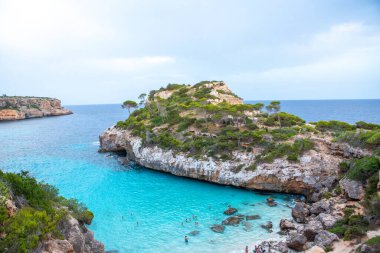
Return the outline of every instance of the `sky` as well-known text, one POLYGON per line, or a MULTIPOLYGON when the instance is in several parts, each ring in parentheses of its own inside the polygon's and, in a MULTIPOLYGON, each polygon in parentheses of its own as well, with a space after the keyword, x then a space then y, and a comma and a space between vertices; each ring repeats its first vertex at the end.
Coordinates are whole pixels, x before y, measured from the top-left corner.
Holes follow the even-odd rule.
POLYGON ((171 83, 193 84, 203 80, 223 80, 238 95, 247 100, 338 99, 380 99, 380 0, 233 0, 149 0, 0 0, 0 94, 16 95, 46 96, 60 98, 65 105, 119 103, 128 99, 136 99, 138 95, 171 83))

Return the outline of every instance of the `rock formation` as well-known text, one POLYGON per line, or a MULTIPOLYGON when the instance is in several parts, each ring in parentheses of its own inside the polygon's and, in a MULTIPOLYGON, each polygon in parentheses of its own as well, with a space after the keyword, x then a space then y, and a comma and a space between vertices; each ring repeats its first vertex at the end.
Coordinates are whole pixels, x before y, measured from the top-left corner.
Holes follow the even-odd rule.
MULTIPOLYGON (((360 200, 364 197, 365 191, 361 182, 343 178, 341 165, 349 159, 365 158, 373 155, 373 150, 363 146, 336 141, 337 132, 334 132, 338 124, 344 125, 351 130, 356 129, 355 139, 360 131, 374 135, 378 132, 370 132, 345 123, 323 122, 319 130, 317 125, 307 124, 298 117, 284 113, 268 115, 260 111, 261 105, 246 106, 221 82, 202 82, 193 86, 179 85, 157 91, 152 91, 145 108, 136 111, 127 120, 107 129, 100 137, 100 152, 125 152, 127 159, 147 168, 205 181, 244 188, 277 192, 301 194, 306 196, 308 203, 297 201, 292 210, 293 221, 280 220, 281 233, 287 235, 287 242, 263 242, 260 246, 270 248, 275 252, 287 252, 288 248, 298 251, 312 250, 316 252, 320 249, 330 249, 333 243, 339 239, 337 235, 328 231, 344 217, 344 210, 350 208, 351 200, 360 200), (335 124, 330 132, 322 129, 328 127, 330 123, 335 124), (195 145, 201 146, 197 151, 195 145)), ((256 216, 240 216, 235 214, 223 221, 222 225, 215 225, 210 228, 215 232, 222 233, 225 229, 224 225, 237 225, 246 220, 256 219, 256 216)), ((270 206, 276 206, 276 202, 271 197, 265 202, 270 206)), ((262 225, 268 232, 272 231, 272 223, 262 225)), ((237 211, 230 207, 226 212, 229 216, 237 211)), ((349 165, 346 170, 353 170, 349 165)), ((348 136, 352 133, 344 132, 348 136)))
POLYGON ((14 120, 18 120, 32 118, 37 118, 51 116, 55 116, 72 114, 72 112, 66 109, 61 106, 61 101, 57 99, 49 98, 25 97, 6 97, 2 96, 4 97, 0 97, 0 121, 14 120))

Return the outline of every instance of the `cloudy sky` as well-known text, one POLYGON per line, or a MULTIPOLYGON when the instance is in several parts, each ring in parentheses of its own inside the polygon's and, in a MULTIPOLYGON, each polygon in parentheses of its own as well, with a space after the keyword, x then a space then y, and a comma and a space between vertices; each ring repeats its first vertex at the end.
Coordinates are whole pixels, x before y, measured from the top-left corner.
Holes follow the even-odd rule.
POLYGON ((291 99, 349 99, 380 98, 380 0, 265 0, 236 0, 232 1, 216 0, 80 0, 0 0, 0 94, 59 97, 65 105, 84 104, 118 103, 126 99, 134 99, 138 94, 172 83, 195 83, 202 80, 224 80, 238 95, 248 100, 291 99))

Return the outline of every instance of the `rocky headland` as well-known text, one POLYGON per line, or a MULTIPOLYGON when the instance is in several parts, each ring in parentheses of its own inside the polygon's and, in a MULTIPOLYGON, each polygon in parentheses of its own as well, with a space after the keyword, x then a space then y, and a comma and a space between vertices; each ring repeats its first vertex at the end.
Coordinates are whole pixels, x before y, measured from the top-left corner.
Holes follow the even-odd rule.
POLYGON ((61 101, 57 99, 53 98, 27 97, 14 97, 2 96, 0 99, 0 121, 19 120, 31 118, 38 118, 52 116, 56 116, 72 114, 72 112, 66 109, 61 106, 61 101))
POLYGON ((10 173, 4 173, 0 170, 0 252, 18 253, 23 252, 48 253, 105 253, 104 245, 95 239, 93 232, 86 227, 85 224, 91 224, 94 215, 82 204, 73 199, 66 199, 58 195, 58 191, 53 187, 44 183, 39 183, 25 171, 18 174, 10 173))
MULTIPOLYGON (((264 242, 262 247, 270 247, 271 252, 288 252, 289 249, 299 251, 322 252, 332 250, 335 242, 341 240, 365 240, 368 229, 377 229, 380 224, 379 165, 380 126, 364 122, 358 122, 354 125, 337 121, 321 121, 307 124, 304 120, 296 116, 280 111, 280 103, 276 101, 267 106, 265 113, 263 104, 246 104, 228 88, 224 82, 213 81, 209 82, 205 81, 192 86, 172 84, 150 93, 147 97, 142 94, 140 103, 146 105, 142 108, 134 111, 126 121, 119 122, 105 131, 100 137, 100 152, 125 152, 126 156, 123 161, 131 161, 148 168, 173 174, 225 185, 230 185, 247 189, 300 194, 306 196, 306 202, 298 201, 292 209, 293 220, 283 220, 279 225, 283 234, 287 236, 287 242, 264 242)), ((239 224, 243 217, 233 216, 222 224, 215 224, 211 229, 216 232, 223 233, 225 224, 239 224)), ((264 224, 270 233, 272 224, 264 224)), ((275 205, 274 201, 269 201, 268 205, 275 205)))

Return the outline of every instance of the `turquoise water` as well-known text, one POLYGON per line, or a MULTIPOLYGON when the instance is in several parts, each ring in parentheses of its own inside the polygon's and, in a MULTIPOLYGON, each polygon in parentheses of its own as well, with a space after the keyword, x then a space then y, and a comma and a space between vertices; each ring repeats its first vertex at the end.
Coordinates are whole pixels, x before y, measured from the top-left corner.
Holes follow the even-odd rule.
MULTIPOLYGON (((267 196, 259 193, 197 181, 148 170, 140 167, 125 167, 120 165, 115 157, 98 153, 98 135, 114 123, 125 118, 127 113, 117 105, 95 105, 93 106, 67 106, 76 113, 68 116, 0 123, 0 167, 8 171, 29 170, 33 176, 56 186, 65 197, 74 197, 85 203, 95 214, 94 222, 90 227, 95 233, 95 237, 105 243, 107 250, 117 250, 121 253, 132 252, 243 252, 245 245, 251 245, 260 240, 278 237, 278 225, 280 218, 290 218, 290 209, 284 205, 293 203, 293 195, 271 194, 281 204, 276 207, 269 207, 264 203, 267 196), (260 214, 262 219, 250 222, 253 228, 247 230, 243 225, 236 227, 227 227, 224 234, 213 233, 209 228, 212 224, 219 223, 225 218, 223 212, 229 205, 235 206, 243 214, 260 214), (269 234, 259 226, 270 220, 274 225, 274 232, 269 234), (184 235, 195 230, 200 231, 199 235, 190 238, 189 244, 184 244, 184 235), (198 227, 193 221, 186 223, 185 219, 197 215, 198 227)), ((289 107, 288 111, 302 116, 309 121, 324 119, 326 112, 332 118, 353 122, 363 120, 380 123, 379 100, 374 100, 357 105, 353 102, 335 102, 331 106, 334 110, 326 111, 326 101, 312 102, 312 107, 305 101, 288 104, 284 100, 283 108, 289 107)))
POLYGON ((292 195, 271 194, 281 204, 277 207, 268 207, 265 203, 266 195, 240 189, 222 186, 174 176, 138 167, 125 167, 120 165, 114 157, 98 153, 98 135, 115 122, 126 117, 126 113, 117 105, 100 105, 98 106, 70 106, 75 114, 67 116, 0 123, 0 141, 2 145, 0 152, 0 167, 8 171, 29 170, 33 176, 56 186, 65 197, 74 197, 85 203, 95 213, 95 219, 90 227, 95 233, 95 238, 105 243, 107 250, 117 250, 121 253, 132 252, 242 252, 245 246, 264 239, 280 237, 277 233, 280 218, 290 218, 290 209, 284 204, 292 204, 292 195), (250 222, 253 227, 247 231, 245 226, 227 227, 223 234, 216 234, 208 228, 214 224, 219 223, 227 217, 222 213, 229 205, 238 208, 241 214, 260 214, 262 219, 250 222), (259 226, 271 220, 275 227, 273 233, 269 234, 259 226), (189 238, 189 244, 184 244, 184 235, 198 229, 199 235, 189 238), (185 220, 197 215, 198 226, 193 219, 186 224, 185 220))

